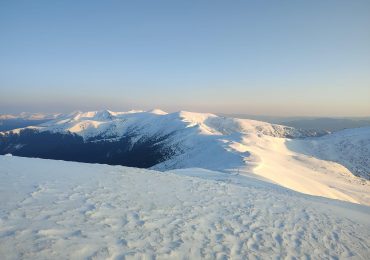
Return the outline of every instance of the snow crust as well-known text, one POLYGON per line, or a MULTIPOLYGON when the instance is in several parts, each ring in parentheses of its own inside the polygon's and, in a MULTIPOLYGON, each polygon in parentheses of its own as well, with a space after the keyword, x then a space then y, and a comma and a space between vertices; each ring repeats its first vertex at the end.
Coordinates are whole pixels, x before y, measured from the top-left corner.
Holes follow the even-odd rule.
POLYGON ((134 168, 15 157, 0 156, 0 254, 2 259, 181 259, 250 259, 293 258, 336 259, 340 258, 367 259, 370 254, 370 207, 310 196, 288 190, 279 186, 236 174, 230 174, 201 169, 183 169, 165 173, 134 168))

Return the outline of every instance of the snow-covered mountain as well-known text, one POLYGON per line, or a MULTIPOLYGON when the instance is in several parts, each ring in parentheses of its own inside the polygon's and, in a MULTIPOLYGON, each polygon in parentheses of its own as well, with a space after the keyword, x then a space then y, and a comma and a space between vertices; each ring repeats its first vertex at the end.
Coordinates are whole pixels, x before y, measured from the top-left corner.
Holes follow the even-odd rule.
POLYGON ((289 145, 290 148, 299 152, 325 160, 338 162, 346 167, 353 173, 358 176, 368 179, 370 178, 370 127, 358 128, 348 129, 318 138, 308 138, 300 140, 296 140, 289 145))
POLYGON ((29 127, 41 131, 48 131, 62 133, 74 133, 81 136, 87 141, 98 138, 101 139, 108 139, 112 137, 119 137, 133 131, 137 133, 148 135, 161 135, 170 133, 187 128, 195 127, 200 133, 208 135, 214 135, 238 133, 251 133, 251 132, 278 137, 295 137, 293 138, 321 135, 325 133, 309 130, 301 130, 290 127, 267 123, 260 121, 222 117, 207 113, 198 113, 183 111, 168 114, 160 109, 155 109, 150 111, 139 111, 135 110, 126 112, 114 112, 107 110, 87 112, 74 112, 70 114, 62 115, 58 115, 56 119, 48 122, 37 127, 29 127), (161 132, 166 129, 165 133, 161 132))
POLYGON ((368 259, 370 252, 370 207, 305 195, 271 184, 248 177, 196 169, 178 170, 166 173, 134 168, 26 158, 0 156, 0 259, 212 259, 368 259))
POLYGON ((37 113, 21 112, 23 113, 15 114, 0 114, 0 120, 18 119, 27 120, 49 120, 58 118, 58 116, 62 115, 59 113, 37 113))
POLYGON ((53 114, 33 113, 21 113, 16 115, 10 114, 0 114, 0 131, 7 131, 19 128, 23 128, 25 127, 38 125, 57 118, 60 114, 53 114))
POLYGON ((270 181, 291 189, 313 195, 322 196, 370 205, 370 185, 368 180, 370 165, 366 158, 370 158, 369 149, 359 149, 364 142, 368 144, 370 137, 367 130, 352 130, 358 133, 355 146, 346 145, 348 151, 352 150, 351 159, 339 155, 347 153, 341 145, 341 137, 352 143, 352 139, 340 134, 321 136, 326 133, 305 130, 253 120, 222 117, 211 114, 186 112, 168 113, 158 109, 149 111, 114 112, 110 111, 76 112, 56 118, 43 124, 1 133, 0 140, 0 154, 10 153, 22 156, 124 165, 129 166, 150 168, 162 171, 195 167, 235 174, 243 174, 270 181), (331 154, 339 154, 334 158, 325 157, 320 153, 306 151, 312 142, 328 143, 332 135, 339 145, 333 145, 331 154))
MULTIPOLYGON (((236 119, 221 117, 211 114, 192 113, 183 111, 169 114, 157 109, 152 111, 111 112, 107 110, 90 112, 75 112, 40 125, 9 131, 3 134, 1 149, 2 153, 12 153, 18 155, 82 161, 77 154, 74 155, 75 159, 69 157, 70 148, 64 152, 68 155, 52 155, 53 151, 59 153, 66 148, 60 146, 66 146, 66 138, 59 135, 49 136, 53 134, 70 135, 70 145, 75 147, 75 151, 82 149, 81 154, 86 153, 83 147, 97 147, 99 154, 98 158, 93 158, 91 148, 89 153, 92 160, 86 162, 96 162, 127 165, 122 159, 136 152, 147 155, 144 164, 128 164, 129 166, 152 167, 163 170, 192 167, 197 167, 218 170, 234 169, 244 164, 245 159, 251 157, 248 152, 239 151, 235 146, 239 140, 246 136, 250 135, 280 137, 293 137, 316 136, 318 132, 302 131, 293 128, 256 121, 243 119, 236 119), (120 142, 122 144, 107 148, 100 147, 120 142), (65 139, 53 145, 57 137, 65 139), (37 139, 34 143, 30 143, 30 138, 37 139), (73 144, 78 142, 78 148, 73 144), (44 142, 51 139, 54 141, 44 142)), ((253 166, 250 162, 248 166, 253 166)))

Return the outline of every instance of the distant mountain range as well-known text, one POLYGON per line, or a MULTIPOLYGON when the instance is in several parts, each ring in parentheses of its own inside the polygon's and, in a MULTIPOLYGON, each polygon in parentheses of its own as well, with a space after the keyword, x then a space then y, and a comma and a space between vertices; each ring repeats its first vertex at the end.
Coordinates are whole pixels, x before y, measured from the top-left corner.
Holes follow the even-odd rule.
POLYGON ((345 129, 354 128, 365 127, 370 126, 370 117, 289 117, 267 116, 262 116, 239 114, 219 114, 223 116, 242 118, 258 120, 265 121, 271 123, 278 124, 304 129, 315 129, 333 132, 345 129))
POLYGON ((116 164, 139 167, 176 168, 186 167, 190 160, 199 160, 191 166, 205 167, 204 163, 208 163, 207 168, 220 171, 232 162, 240 160, 239 155, 233 157, 231 153, 224 153, 225 142, 220 141, 220 136, 224 138, 238 136, 249 133, 279 137, 286 137, 295 138, 322 135, 326 132, 320 132, 303 130, 251 120, 226 118, 210 114, 193 113, 183 111, 169 114, 158 109, 150 111, 113 112, 108 110, 87 112, 76 112, 65 115, 58 115, 55 119, 39 125, 9 131, 2 134, 3 141, 0 145, 1 152, 24 156, 34 156, 44 158, 116 164), (216 161, 202 160, 197 159, 203 155, 208 156, 206 148, 214 156, 218 153, 221 160, 216 161), (191 155, 196 149, 204 151, 197 156, 191 155), (136 160, 137 155, 140 155, 140 160, 136 160), (182 159, 187 156, 187 160, 182 159))
POLYGON ((25 113, 15 114, 0 114, 0 131, 6 131, 18 128, 21 128, 29 126, 36 125, 55 119, 62 114, 55 114, 33 113, 27 113, 23 112, 25 113))
POLYGON ((56 119, 57 117, 63 115, 59 113, 35 113, 23 112, 19 114, 0 114, 0 120, 13 119, 33 120, 45 120, 56 119))
POLYGON ((187 168, 201 168, 234 174, 245 174, 270 181, 301 192, 362 203, 370 203, 370 195, 364 195, 369 188, 370 164, 370 127, 347 130, 331 134, 325 131, 301 129, 254 120, 225 117, 212 114, 181 111, 172 114, 157 109, 150 111, 113 112, 108 110, 85 112, 76 112, 69 114, 59 114, 52 119, 41 124, 0 132, 0 155, 9 153, 20 156, 128 166, 153 169, 162 171, 187 168), (346 185, 346 192, 342 189, 346 185))

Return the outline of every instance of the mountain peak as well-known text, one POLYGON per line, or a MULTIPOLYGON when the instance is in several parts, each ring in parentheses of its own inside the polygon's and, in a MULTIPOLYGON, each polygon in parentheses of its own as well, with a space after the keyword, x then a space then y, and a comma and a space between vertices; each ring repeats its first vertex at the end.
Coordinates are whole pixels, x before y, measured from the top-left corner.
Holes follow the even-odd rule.
POLYGON ((147 112, 154 114, 160 115, 164 115, 168 114, 168 113, 160 109, 156 108, 157 109, 153 109, 147 112))

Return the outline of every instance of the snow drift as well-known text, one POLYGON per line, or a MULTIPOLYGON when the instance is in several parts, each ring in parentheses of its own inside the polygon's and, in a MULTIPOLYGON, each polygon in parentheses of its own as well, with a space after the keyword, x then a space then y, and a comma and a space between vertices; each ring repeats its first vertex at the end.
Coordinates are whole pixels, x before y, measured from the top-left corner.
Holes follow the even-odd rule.
POLYGON ((0 156, 0 254, 3 259, 149 259, 158 258, 162 259, 203 258, 209 259, 294 258, 333 259, 344 258, 367 259, 370 253, 370 211, 368 207, 300 194, 272 184, 241 176, 196 169, 180 170, 166 173, 126 167, 0 156))

